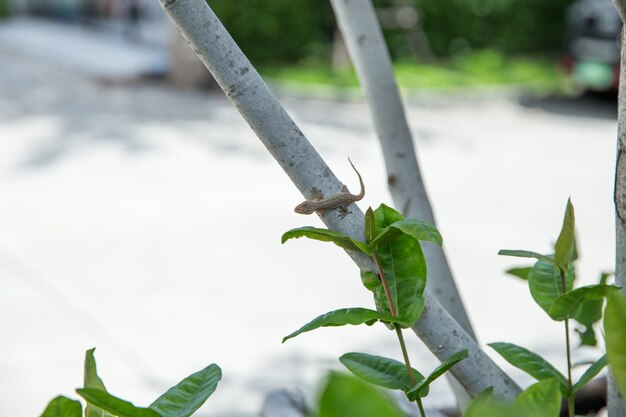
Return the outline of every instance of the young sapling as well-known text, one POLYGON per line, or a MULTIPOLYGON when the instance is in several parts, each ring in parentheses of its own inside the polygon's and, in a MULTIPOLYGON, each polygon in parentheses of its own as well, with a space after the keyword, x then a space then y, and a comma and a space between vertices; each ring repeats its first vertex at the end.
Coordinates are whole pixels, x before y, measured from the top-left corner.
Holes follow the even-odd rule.
POLYGON ((342 356, 339 361, 358 377, 379 386, 403 391, 410 401, 415 401, 423 417, 425 414, 421 399, 427 395, 430 384, 453 366, 468 356, 467 350, 456 352, 426 377, 411 367, 402 329, 411 327, 421 315, 424 307, 423 293, 426 285, 427 268, 420 241, 429 241, 441 245, 442 239, 436 228, 428 223, 413 219, 406 219, 396 210, 383 204, 375 210, 368 209, 365 215, 365 242, 356 240, 337 232, 307 226, 288 231, 282 237, 283 243, 292 238, 306 237, 317 240, 331 242, 347 250, 360 251, 371 257, 376 266, 376 271, 361 271, 361 279, 365 287, 373 293, 376 310, 361 308, 344 308, 321 315, 284 338, 283 342, 300 334, 322 327, 365 324, 371 325, 379 321, 395 332, 402 354, 404 363, 378 356, 353 352, 342 356))

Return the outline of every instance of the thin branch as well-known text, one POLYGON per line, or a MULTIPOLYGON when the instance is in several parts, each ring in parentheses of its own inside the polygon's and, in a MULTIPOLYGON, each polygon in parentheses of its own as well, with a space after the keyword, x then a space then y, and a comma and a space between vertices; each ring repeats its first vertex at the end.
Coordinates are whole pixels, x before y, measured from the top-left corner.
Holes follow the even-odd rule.
MULTIPOLYGON (((306 198, 313 198, 313 187, 327 194, 340 192, 342 185, 270 91, 210 8, 205 0, 160 0, 162 6, 212 74, 218 83, 275 159, 306 198)), ((516 384, 483 352, 477 344, 427 290, 425 294, 425 308, 422 316, 413 328, 423 341, 442 362, 453 353, 465 348, 469 349, 470 357, 451 369, 453 374, 459 379, 470 394, 475 395, 492 386, 497 396, 505 400, 512 400, 520 391, 516 384)), ((329 228, 355 238, 364 239, 364 215, 355 203, 348 207, 349 213, 342 219, 337 210, 328 213, 321 218, 329 228)), ((373 261, 364 254, 348 252, 359 268, 371 271, 376 271, 373 261)))

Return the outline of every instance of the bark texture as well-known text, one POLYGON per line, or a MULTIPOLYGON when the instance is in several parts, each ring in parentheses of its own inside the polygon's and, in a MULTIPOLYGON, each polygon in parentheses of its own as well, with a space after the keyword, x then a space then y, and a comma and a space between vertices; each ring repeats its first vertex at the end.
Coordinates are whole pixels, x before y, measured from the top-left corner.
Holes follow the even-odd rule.
MULTIPOLYGON (((622 29, 621 65, 618 104, 618 118, 617 151, 614 191, 614 197, 616 217, 616 285, 621 286, 623 292, 626 288, 626 170, 626 51, 625 44, 626 38, 622 29)), ((609 417, 626 417, 626 406, 615 385, 612 375, 609 374, 608 404, 609 412, 609 417)), ((624 2, 620 0, 615 0, 616 6, 621 17, 624 18, 624 2)))
MULTIPOLYGON (((339 192, 343 186, 267 87, 263 81, 204 0, 159 0, 163 8, 213 75, 226 94, 275 159, 306 198, 312 198, 314 187, 327 195, 339 192)), ((453 373, 472 396, 489 387, 494 387, 495 394, 504 400, 512 400, 520 391, 516 384, 483 352, 477 344, 431 295, 425 292, 426 312, 415 326, 416 333, 441 361, 446 359, 450 353, 467 348, 471 356, 452 369, 453 373)), ((321 217, 329 228, 359 239, 364 238, 364 216, 356 204, 348 206, 349 214, 342 219, 336 209, 321 217)), ((349 253, 359 268, 373 271, 375 268, 370 258, 360 253, 349 253)))

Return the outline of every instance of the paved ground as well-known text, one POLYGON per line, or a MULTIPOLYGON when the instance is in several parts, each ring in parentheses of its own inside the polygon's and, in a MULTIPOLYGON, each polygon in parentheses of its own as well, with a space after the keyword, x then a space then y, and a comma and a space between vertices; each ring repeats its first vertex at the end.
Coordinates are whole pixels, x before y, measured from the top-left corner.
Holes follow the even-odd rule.
MULTIPOLYGON (((59 392, 70 396, 81 383, 83 351, 96 345, 101 374, 111 391, 144 405, 182 377, 214 361, 224 368, 224 381, 202 411, 211 417, 250 416, 259 411, 263 394, 274 387, 301 387, 309 393, 327 369, 338 368, 337 356, 353 350, 400 357, 391 334, 382 328, 324 329, 281 345, 280 338, 320 313, 344 306, 371 306, 371 301, 349 259, 333 246, 298 240, 282 246, 279 241, 282 231, 305 224, 321 225, 317 218, 294 215, 291 208, 302 199, 226 99, 219 94, 187 93, 156 85, 101 87, 84 75, 4 47, 0 42, 0 265, 0 416, 34 416, 59 392)), ((514 261, 496 256, 498 248, 525 248, 546 252, 556 236, 567 197, 571 195, 577 211, 582 280, 592 282, 599 271, 612 268, 613 246, 612 180, 616 126, 611 102, 595 99, 444 99, 412 103, 407 109, 425 176, 454 271, 482 341, 512 341, 546 354, 561 366, 561 326, 550 323, 532 302, 524 285, 501 272, 514 261)), ((380 154, 365 108, 361 103, 319 101, 283 98, 286 107, 339 176, 351 187, 358 185, 346 160, 349 155, 363 173, 369 189, 361 207, 389 202, 380 154)), ((430 370, 436 364, 415 337, 408 338, 416 368, 430 370)), ((444 383, 437 385, 427 405, 434 407, 452 402, 444 383)), ((585 349, 577 358, 593 358, 597 353, 585 349)))

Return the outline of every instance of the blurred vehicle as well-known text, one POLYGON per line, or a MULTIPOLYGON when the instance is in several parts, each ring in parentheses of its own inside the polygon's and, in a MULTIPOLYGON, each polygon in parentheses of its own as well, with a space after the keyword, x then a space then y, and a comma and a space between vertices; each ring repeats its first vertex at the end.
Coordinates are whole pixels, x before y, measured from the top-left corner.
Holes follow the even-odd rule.
POLYGON ((568 10, 567 25, 566 53, 561 62, 562 66, 570 75, 575 84, 582 90, 599 91, 606 91, 617 90, 619 82, 620 36, 622 23, 612 0, 578 0, 572 4, 568 10))

